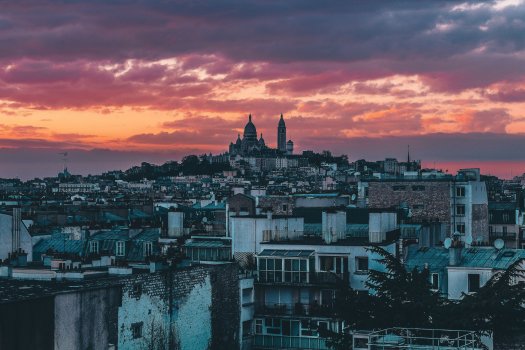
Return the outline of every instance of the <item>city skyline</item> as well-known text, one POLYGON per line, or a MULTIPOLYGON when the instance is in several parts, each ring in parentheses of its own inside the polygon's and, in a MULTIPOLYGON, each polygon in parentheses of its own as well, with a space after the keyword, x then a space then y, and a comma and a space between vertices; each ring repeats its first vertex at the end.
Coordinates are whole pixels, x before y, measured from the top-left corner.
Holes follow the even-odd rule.
POLYGON ((524 1, 509 0, 491 2, 434 2, 421 7, 417 2, 354 2, 327 4, 306 1, 282 3, 247 1, 218 5, 211 3, 107 2, 69 3, 45 1, 4 4, 0 22, 0 46, 5 48, 0 55, 0 160, 3 165, 0 176, 27 178, 54 175, 61 168, 60 152, 69 151, 71 171, 84 174, 124 168, 145 162, 159 163, 191 154, 227 152, 229 142, 240 133, 250 112, 267 145, 276 146, 275 122, 282 112, 296 151, 329 149, 336 154, 348 154, 351 160, 362 159, 378 160, 390 157, 404 159, 409 143, 414 158, 423 160, 423 166, 453 171, 463 167, 480 167, 482 172, 507 178, 525 172, 522 150, 525 146, 525 98, 524 1))

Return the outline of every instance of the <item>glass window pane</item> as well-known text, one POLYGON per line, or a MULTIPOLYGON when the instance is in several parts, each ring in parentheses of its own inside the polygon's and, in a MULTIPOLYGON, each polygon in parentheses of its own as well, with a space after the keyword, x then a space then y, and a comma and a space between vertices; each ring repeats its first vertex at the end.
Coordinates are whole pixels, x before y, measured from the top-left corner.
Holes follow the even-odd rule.
POLYGON ((275 259, 275 270, 282 270, 282 259, 275 259))
POLYGON ((305 271, 307 270, 306 265, 307 267, 306 260, 302 259, 304 260, 300 260, 300 271, 305 271))
POLYGON ((268 259, 267 262, 267 269, 270 270, 274 270, 274 260, 272 259, 268 259))
POLYGON ((299 260, 295 259, 292 262, 292 271, 299 271, 299 260))

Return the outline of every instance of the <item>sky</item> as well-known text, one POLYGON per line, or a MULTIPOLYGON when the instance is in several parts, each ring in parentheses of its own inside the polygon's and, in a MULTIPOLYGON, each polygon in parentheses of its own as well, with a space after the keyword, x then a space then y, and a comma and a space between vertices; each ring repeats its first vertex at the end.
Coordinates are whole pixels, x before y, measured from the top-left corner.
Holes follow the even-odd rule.
POLYGON ((56 175, 62 166, 61 152, 68 152, 68 167, 72 173, 94 174, 113 169, 123 169, 145 161, 158 164, 190 154, 222 153, 243 129, 249 114, 268 145, 275 146, 278 117, 283 112, 290 138, 295 142, 295 151, 329 149, 335 154, 348 154, 350 160, 395 157, 405 160, 408 144, 413 158, 423 160, 423 165, 453 171, 464 166, 481 167, 482 172, 508 178, 525 172, 525 1, 517 0, 485 2, 437 1, 334 1, 300 0, 141 1, 107 0, 74 1, 24 0, 0 4, 0 177, 30 178, 56 175))

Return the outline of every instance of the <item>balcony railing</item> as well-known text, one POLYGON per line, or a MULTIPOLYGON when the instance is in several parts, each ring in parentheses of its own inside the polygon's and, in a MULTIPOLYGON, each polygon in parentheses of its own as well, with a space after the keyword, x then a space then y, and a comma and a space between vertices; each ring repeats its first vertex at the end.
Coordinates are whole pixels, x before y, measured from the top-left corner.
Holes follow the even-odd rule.
POLYGON ((290 278, 287 278, 286 274, 284 274, 284 279, 280 272, 275 274, 270 278, 266 277, 264 274, 259 272, 255 282, 267 284, 283 284, 306 285, 337 285, 341 283, 348 284, 349 278, 349 273, 318 272, 308 272, 299 273, 295 272, 291 274, 290 278))
POLYGON ((494 232, 489 232, 489 237, 492 239, 496 239, 500 238, 504 240, 516 240, 517 238, 517 233, 513 232, 496 232, 492 231, 494 232))
POLYGON ((330 305, 309 304, 299 303, 292 304, 280 303, 276 304, 262 303, 255 303, 255 310, 256 314, 271 315, 284 315, 305 316, 334 317, 334 308, 330 305))
POLYGON ((314 349, 325 350, 329 349, 326 344, 325 339, 319 338, 315 338, 292 336, 268 335, 255 335, 254 340, 254 348, 259 349, 314 349))

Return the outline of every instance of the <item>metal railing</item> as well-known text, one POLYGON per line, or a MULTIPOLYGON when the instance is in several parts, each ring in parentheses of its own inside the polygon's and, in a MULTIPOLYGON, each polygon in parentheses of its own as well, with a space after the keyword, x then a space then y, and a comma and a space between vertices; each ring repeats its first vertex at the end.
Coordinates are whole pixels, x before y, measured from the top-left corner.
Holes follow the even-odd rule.
POLYGON ((398 349, 436 349, 450 350, 454 349, 469 350, 479 350, 484 348, 478 336, 474 331, 458 330, 434 329, 412 328, 390 328, 374 332, 368 334, 368 350, 398 349))
POLYGON ((278 303, 274 304, 266 303, 255 303, 255 310, 256 314, 273 315, 284 315, 307 316, 334 317, 334 309, 332 305, 307 304, 301 303, 297 303, 293 304, 289 303, 278 303))
POLYGON ((337 285, 341 283, 345 283, 348 284, 349 278, 349 273, 320 272, 293 272, 290 276, 290 278, 287 277, 286 272, 284 274, 278 271, 270 278, 269 278, 259 271, 258 275, 255 282, 269 284, 284 284, 307 285, 337 285))
POLYGON ((254 337, 254 348, 259 349, 304 349, 325 350, 329 349, 326 344, 325 339, 319 338, 314 338, 294 336, 268 335, 262 335, 256 334, 254 337))

